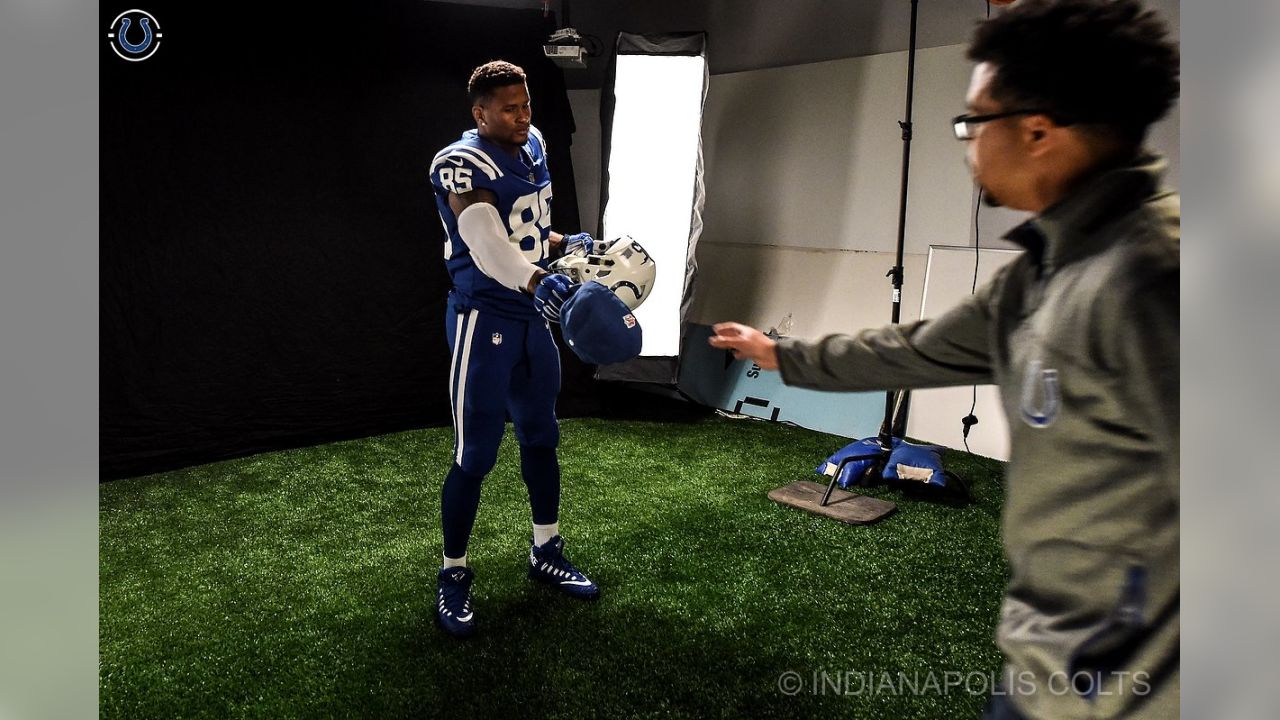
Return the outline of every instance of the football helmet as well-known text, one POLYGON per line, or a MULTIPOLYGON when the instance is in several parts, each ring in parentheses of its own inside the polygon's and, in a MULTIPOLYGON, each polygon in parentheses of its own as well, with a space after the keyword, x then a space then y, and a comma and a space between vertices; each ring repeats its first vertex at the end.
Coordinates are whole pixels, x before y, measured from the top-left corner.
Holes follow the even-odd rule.
POLYGON ((604 285, 617 295, 629 309, 634 310, 641 305, 651 292, 656 276, 656 263, 640 243, 629 236, 623 236, 609 241, 597 241, 591 253, 576 253, 564 256, 552 263, 551 270, 565 275, 575 282, 594 281, 604 285))

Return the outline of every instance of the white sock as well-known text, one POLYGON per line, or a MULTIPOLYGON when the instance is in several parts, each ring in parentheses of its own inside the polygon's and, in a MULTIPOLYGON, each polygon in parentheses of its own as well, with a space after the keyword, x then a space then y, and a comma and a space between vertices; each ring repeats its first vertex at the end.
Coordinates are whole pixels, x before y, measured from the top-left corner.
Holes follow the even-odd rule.
POLYGON ((559 534, 558 526, 558 522, 544 525, 533 524, 534 545, 540 547, 557 535, 559 534))
POLYGON ((445 556, 443 558, 443 568, 460 567, 467 567, 467 557, 465 553, 461 558, 456 559, 445 556))

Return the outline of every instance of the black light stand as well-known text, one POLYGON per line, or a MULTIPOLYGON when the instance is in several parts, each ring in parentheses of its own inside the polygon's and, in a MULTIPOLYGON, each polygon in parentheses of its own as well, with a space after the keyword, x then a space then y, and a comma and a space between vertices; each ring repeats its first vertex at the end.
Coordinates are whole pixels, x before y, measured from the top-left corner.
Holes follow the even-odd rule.
MULTIPOLYGON (((912 127, 912 111, 917 33, 918 0, 911 0, 911 9, 905 120, 898 123, 902 131, 902 166, 895 263, 886 274, 892 285, 892 301, 891 320, 894 325, 900 323, 906 220, 912 127)), ((905 411, 907 391, 897 392, 891 390, 886 393, 884 418, 878 436, 879 450, 847 458, 838 466, 820 502, 823 507, 827 506, 838 479, 847 463, 875 458, 876 462, 866 471, 867 475, 881 472, 892 451, 892 439, 895 428, 894 423, 895 407, 901 395, 905 411)), ((905 426, 897 431, 905 432, 905 426)))

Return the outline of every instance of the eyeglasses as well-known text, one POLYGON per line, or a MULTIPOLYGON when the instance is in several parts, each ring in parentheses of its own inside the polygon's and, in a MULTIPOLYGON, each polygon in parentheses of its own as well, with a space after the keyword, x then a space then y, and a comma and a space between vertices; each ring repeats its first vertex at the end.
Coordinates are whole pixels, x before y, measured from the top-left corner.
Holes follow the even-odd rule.
POLYGON ((972 140, 976 135, 976 126, 991 121, 1008 117, 1023 115, 1048 114, 1046 110, 1034 109, 1016 109, 993 114, 975 115, 963 114, 951 119, 956 139, 963 140, 972 140))

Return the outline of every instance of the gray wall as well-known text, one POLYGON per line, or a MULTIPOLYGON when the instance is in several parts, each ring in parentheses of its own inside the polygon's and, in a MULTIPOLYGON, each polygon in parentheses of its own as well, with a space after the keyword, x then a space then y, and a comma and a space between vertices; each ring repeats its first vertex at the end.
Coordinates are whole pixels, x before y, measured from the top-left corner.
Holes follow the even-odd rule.
MULTIPOLYGON (((703 119, 708 191, 706 239, 795 247, 892 252, 896 246, 902 155, 901 131, 897 123, 904 115, 907 53, 899 52, 803 65, 713 76, 703 119)), ((918 51, 913 119, 917 130, 912 144, 911 207, 906 233, 908 252, 923 253, 931 243, 964 244, 969 197, 953 190, 971 185, 964 161, 964 147, 951 136, 948 120, 957 113, 969 75, 963 46, 955 45, 918 51)))
MULTIPOLYGON (((706 226, 698 255, 702 275, 692 319, 707 323, 731 318, 766 327, 791 312, 796 336, 855 330, 889 320, 890 285, 884 274, 893 265, 899 202, 902 143, 897 121, 904 116, 907 53, 899 52, 789 67, 736 73, 712 77, 704 123, 707 195, 706 226)), ((915 121, 905 259, 904 318, 918 317, 925 255, 930 244, 967 245, 970 181, 963 161, 964 147, 950 136, 947 121, 962 103, 968 74, 961 45, 920 50, 917 59, 915 121)))

